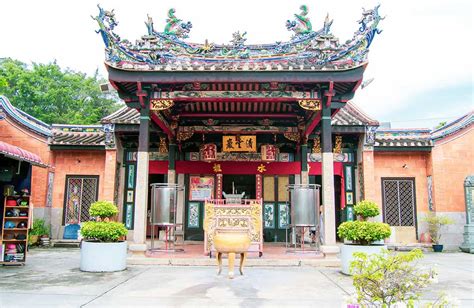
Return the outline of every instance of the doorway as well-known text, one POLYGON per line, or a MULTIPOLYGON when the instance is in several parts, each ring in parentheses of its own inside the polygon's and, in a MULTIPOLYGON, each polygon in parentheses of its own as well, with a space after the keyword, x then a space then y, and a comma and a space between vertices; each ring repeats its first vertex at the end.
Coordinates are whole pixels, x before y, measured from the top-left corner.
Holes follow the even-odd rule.
POLYGON ((223 175, 223 191, 227 194, 233 194, 231 193, 239 194, 243 192, 245 193, 244 198, 247 199, 256 199, 256 175, 223 175))

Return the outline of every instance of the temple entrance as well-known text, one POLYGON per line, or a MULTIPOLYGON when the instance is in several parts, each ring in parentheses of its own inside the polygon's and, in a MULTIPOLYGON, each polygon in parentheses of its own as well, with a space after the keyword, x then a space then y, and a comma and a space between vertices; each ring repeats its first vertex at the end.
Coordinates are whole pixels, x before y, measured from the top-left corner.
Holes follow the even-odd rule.
MULTIPOLYGON (((238 194, 245 193, 243 198, 248 199, 256 199, 256 175, 230 175, 225 174, 227 175, 223 175, 223 192, 227 194, 238 194)), ((223 198, 223 196, 216 196, 219 198, 223 198)))

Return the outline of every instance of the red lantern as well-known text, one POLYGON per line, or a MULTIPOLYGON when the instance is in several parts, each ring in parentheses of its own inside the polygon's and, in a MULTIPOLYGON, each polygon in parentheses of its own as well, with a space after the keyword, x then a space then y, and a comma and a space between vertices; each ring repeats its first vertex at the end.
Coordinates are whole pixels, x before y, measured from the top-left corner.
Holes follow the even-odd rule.
POLYGON ((201 149, 202 157, 203 160, 209 162, 218 160, 217 159, 217 148, 216 144, 210 143, 208 144, 204 144, 201 149))
POLYGON ((277 151, 277 149, 275 145, 262 145, 261 150, 262 160, 265 161, 276 161, 277 151))

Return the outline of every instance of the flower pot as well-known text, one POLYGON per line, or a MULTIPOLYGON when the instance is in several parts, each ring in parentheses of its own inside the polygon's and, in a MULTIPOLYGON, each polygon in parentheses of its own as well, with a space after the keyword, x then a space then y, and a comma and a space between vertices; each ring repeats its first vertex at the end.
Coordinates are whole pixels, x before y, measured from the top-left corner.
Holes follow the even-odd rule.
POLYGON ((81 253, 80 270, 88 272, 108 272, 121 271, 126 269, 127 249, 127 241, 106 243, 104 242, 95 242, 83 241, 81 245, 81 253))
POLYGON ((433 244, 432 247, 434 252, 442 252, 443 250, 443 245, 439 244, 433 244))
POLYGON ((387 245, 362 245, 348 244, 344 244, 341 248, 341 270, 343 274, 350 275, 350 263, 354 260, 353 255, 354 252, 363 252, 367 254, 371 254, 380 253, 383 249, 387 249, 387 245))
POLYGON ((33 245, 37 243, 38 241, 38 235, 35 235, 29 234, 28 239, 28 243, 29 245, 33 245))

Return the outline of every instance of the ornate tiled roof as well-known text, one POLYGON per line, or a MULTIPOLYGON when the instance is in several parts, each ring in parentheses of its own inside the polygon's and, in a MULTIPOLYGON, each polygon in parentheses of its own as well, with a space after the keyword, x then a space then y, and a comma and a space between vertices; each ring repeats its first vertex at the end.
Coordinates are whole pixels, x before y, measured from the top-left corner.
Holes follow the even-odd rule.
POLYGON ((134 42, 122 38, 114 32, 117 24, 114 11, 106 11, 99 6, 99 15, 94 18, 98 23, 100 33, 106 48, 106 64, 112 67, 124 70, 145 71, 185 71, 189 70, 204 71, 256 71, 281 70, 285 71, 296 70, 342 70, 354 68, 366 64, 367 60, 368 49, 375 35, 382 32, 377 28, 381 18, 378 12, 379 5, 369 10, 363 10, 358 29, 354 34, 353 38, 342 44, 331 32, 332 20, 327 16, 321 29, 314 31, 308 16, 308 8, 303 4, 300 14, 294 14, 295 19, 286 21, 286 28, 293 33, 291 40, 286 42, 276 42, 271 44, 245 45, 247 32, 235 32, 229 44, 222 45, 206 42, 202 44, 189 43, 185 41, 193 25, 189 22, 184 22, 176 17, 174 8, 169 10, 165 28, 162 32, 156 31, 150 15, 145 23, 147 27, 147 34, 134 42))
POLYGON ((430 129, 380 129, 376 131, 375 138, 375 146, 378 147, 430 147, 434 145, 431 139, 430 129))
POLYGON ((455 134, 461 130, 467 127, 472 127, 474 124, 474 110, 473 110, 461 117, 439 128, 432 131, 432 137, 434 140, 438 140, 451 135, 455 134))
POLYGON ((332 125, 339 126, 364 126, 368 125, 373 126, 378 126, 379 122, 371 118, 367 115, 352 102, 348 102, 344 107, 340 109, 332 119, 332 125))
POLYGON ((52 128, 53 135, 50 139, 49 144, 52 145, 59 145, 63 146, 65 145, 84 146, 105 146, 105 133, 102 125, 53 125, 52 128))
POLYGON ((14 107, 10 102, 7 97, 0 95, 0 120, 7 116, 8 116, 16 122, 30 130, 34 132, 43 136, 48 137, 52 135, 51 126, 35 118, 19 109, 14 107))
POLYGON ((139 118, 139 112, 135 109, 125 106, 113 113, 101 119, 101 123, 127 124, 139 124, 140 119, 139 118))
MULTIPOLYGON (((332 125, 341 126, 360 126, 371 125, 375 126, 379 125, 379 122, 371 118, 364 113, 353 103, 349 102, 346 106, 340 109, 334 116, 332 120, 332 125)), ((101 119, 101 123, 126 124, 139 124, 139 115, 138 110, 125 106, 117 111, 101 119)))

